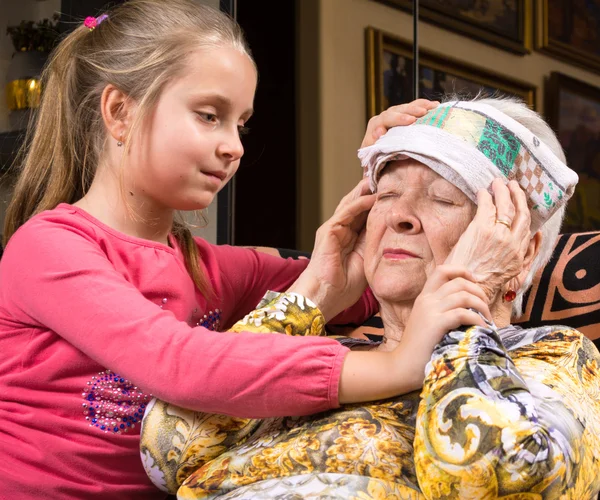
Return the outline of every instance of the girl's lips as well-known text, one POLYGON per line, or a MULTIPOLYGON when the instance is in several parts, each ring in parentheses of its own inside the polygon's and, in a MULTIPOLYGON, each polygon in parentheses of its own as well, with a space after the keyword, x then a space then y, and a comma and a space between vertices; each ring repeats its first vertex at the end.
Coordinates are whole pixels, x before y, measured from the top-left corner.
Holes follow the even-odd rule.
POLYGON ((216 177, 222 181, 223 180, 227 177, 227 172, 223 171, 200 171, 204 174, 208 176, 212 176, 216 177))
POLYGON ((212 175, 217 177, 221 180, 224 180, 227 176, 227 172, 223 171, 214 171, 210 172, 207 172, 207 174, 212 175))
POLYGON ((207 172, 201 172, 202 174, 206 176, 209 181, 214 184, 216 185, 214 186, 220 187, 223 181, 223 179, 215 173, 207 172))

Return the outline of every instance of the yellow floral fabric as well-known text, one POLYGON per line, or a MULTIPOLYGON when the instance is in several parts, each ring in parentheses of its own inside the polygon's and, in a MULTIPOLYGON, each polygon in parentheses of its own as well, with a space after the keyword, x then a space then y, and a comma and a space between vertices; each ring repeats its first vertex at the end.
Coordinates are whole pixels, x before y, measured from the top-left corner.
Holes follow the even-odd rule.
POLYGON ((528 330, 515 329, 504 331, 474 327, 461 331, 448 333, 437 348, 428 367, 416 424, 415 463, 420 487, 426 498, 579 499, 595 499, 600 488, 600 356, 593 343, 575 330, 562 327, 546 327, 528 330))
POLYGON ((255 310, 236 323, 229 331, 236 332, 277 333, 284 333, 288 335, 298 335, 311 336, 324 334, 325 322, 323 316, 314 303, 301 295, 294 293, 281 293, 269 291, 265 295, 255 310))
MULTIPOLYGON (((251 420, 192 412, 158 401, 149 406, 143 421, 141 450, 145 468, 154 482, 181 499, 216 498, 338 498, 362 500, 375 499, 495 499, 514 500, 559 498, 577 500, 596 498, 600 489, 600 355, 592 343, 578 332, 561 326, 524 330, 512 326, 499 331, 475 327, 450 332, 437 347, 427 367, 424 390, 370 404, 351 405, 312 416, 251 420)), ((290 324, 291 334, 320 334, 317 329, 303 301, 286 304, 287 299, 271 295, 261 305, 271 309, 271 314, 254 313, 245 318, 244 331, 251 325, 266 332, 272 320, 273 332, 290 324), (273 312, 286 305, 284 315, 273 312)))

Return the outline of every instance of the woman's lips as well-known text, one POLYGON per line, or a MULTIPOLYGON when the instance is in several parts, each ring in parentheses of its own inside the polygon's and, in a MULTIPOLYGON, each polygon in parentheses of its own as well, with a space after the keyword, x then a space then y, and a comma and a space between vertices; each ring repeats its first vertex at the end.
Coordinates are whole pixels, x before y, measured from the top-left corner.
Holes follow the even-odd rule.
POLYGON ((411 252, 407 251, 408 250, 400 249, 386 248, 383 252, 383 258, 390 260, 401 260, 417 258, 417 256, 411 252))

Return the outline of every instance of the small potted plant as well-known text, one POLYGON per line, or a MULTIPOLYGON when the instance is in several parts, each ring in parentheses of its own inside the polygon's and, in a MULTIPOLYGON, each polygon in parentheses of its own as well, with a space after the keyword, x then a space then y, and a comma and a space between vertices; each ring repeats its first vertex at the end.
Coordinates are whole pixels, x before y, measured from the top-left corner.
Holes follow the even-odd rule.
POLYGON ((31 110, 39 105, 40 93, 40 74, 49 54, 59 41, 58 23, 59 15, 55 14, 51 19, 44 19, 38 22, 30 21, 23 21, 18 25, 7 27, 7 35, 10 36, 15 50, 8 68, 6 78, 6 92, 7 104, 10 112, 9 119, 12 130, 20 130, 26 127, 31 110))

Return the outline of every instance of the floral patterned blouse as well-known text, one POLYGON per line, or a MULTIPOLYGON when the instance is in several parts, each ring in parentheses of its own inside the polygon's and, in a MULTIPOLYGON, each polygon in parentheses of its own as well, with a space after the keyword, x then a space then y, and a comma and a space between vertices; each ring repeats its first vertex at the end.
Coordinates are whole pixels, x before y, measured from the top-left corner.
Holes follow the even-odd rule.
MULTIPOLYGON (((156 400, 146 410, 141 437, 141 453, 146 471, 156 485, 181 499, 234 498, 429 499, 503 499, 507 500, 560 499, 582 500, 596 498, 600 489, 600 353, 590 341, 574 329, 556 326, 524 330, 512 326, 502 329, 472 327, 450 332, 436 348, 427 367, 423 390, 370 404, 350 405, 313 416, 257 420, 193 412, 156 400)), ((235 330, 261 333, 284 332, 289 335, 324 335, 324 320, 315 305, 298 295, 269 293, 255 311, 236 324, 235 330)))

